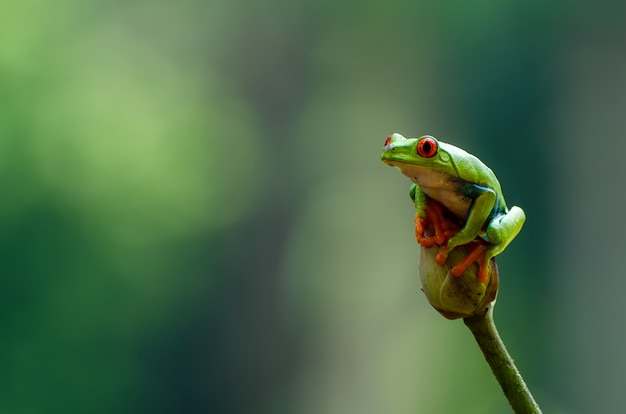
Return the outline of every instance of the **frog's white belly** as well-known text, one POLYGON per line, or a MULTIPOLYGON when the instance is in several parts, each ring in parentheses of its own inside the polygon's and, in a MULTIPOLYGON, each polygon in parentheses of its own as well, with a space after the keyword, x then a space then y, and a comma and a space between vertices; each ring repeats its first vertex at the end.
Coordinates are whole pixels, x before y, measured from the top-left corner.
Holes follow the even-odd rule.
POLYGON ((431 198, 437 201, 448 209, 456 216, 462 219, 467 219, 472 202, 472 200, 468 197, 458 192, 460 186, 456 184, 454 189, 450 188, 433 188, 420 185, 420 188, 431 198))
POLYGON ((397 166, 403 174, 410 178, 415 183, 419 185, 426 195, 442 204, 456 216, 462 219, 466 219, 472 204, 472 199, 461 193, 461 187, 466 184, 463 180, 445 173, 439 172, 428 168, 407 164, 398 164, 397 166))

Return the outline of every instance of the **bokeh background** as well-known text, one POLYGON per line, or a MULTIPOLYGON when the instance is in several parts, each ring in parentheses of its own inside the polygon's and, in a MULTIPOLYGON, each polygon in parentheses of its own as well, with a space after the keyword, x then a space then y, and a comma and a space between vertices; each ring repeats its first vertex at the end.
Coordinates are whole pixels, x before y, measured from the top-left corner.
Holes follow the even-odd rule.
POLYGON ((497 172, 509 204, 523 206, 528 218, 524 230, 499 259, 502 285, 495 316, 504 339, 545 413, 623 413, 626 363, 624 233, 626 154, 626 6, 614 1, 316 1, 132 0, 128 1, 26 0, 0 2, 0 281, 0 413, 396 413, 504 413, 509 408, 470 334, 460 321, 447 321, 429 307, 419 288, 408 179, 378 161, 384 138, 394 131, 411 137, 429 133, 473 152, 497 172))

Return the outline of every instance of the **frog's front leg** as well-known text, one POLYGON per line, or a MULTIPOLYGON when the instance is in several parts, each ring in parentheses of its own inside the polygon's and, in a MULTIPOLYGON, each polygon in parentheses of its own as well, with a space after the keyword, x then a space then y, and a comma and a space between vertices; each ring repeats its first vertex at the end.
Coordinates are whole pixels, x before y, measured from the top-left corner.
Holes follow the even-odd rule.
POLYGON ((409 195, 415 206, 417 215, 422 219, 426 219, 427 196, 420 187, 416 184, 412 184, 410 188, 409 195))
POLYGON ((464 226, 457 234, 450 239, 445 247, 441 249, 436 258, 436 263, 443 264, 447 259, 448 253, 456 247, 462 245, 469 243, 474 240, 478 236, 488 219, 496 200, 496 193, 490 188, 486 187, 474 186, 474 191, 478 192, 478 196, 474 199, 464 226))

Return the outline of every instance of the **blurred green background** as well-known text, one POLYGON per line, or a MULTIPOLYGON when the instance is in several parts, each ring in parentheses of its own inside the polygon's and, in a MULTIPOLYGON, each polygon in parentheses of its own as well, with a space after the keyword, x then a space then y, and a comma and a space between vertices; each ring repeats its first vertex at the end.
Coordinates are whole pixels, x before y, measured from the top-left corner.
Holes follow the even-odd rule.
POLYGON ((27 0, 0 2, 0 227, 1 276, 0 413, 442 413, 509 413, 508 406, 470 334, 460 321, 448 322, 429 307, 419 288, 408 179, 378 161, 383 141, 392 131, 415 137, 429 132, 478 156, 497 172, 509 204, 523 206, 528 218, 524 230, 499 259, 501 287, 496 316, 504 340, 545 413, 622 412, 626 338, 624 318, 624 189, 626 141, 626 6, 617 2, 377 1, 127 1, 27 0))

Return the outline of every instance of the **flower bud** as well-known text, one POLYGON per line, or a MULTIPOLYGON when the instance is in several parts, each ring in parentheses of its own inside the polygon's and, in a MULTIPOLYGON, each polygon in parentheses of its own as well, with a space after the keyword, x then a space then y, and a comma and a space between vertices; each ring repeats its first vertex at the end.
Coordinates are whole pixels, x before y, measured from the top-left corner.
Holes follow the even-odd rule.
POLYGON ((423 291, 431 305, 445 317, 449 319, 465 318, 473 316, 483 315, 488 309, 490 304, 495 301, 498 288, 498 271, 495 259, 491 259, 489 263, 487 280, 482 284, 479 280, 478 275, 479 267, 477 263, 473 263, 458 277, 453 276, 451 272, 452 268, 464 259, 471 253, 478 243, 487 243, 479 239, 468 244, 459 246, 449 252, 446 262, 442 265, 437 264, 436 257, 441 246, 435 245, 428 247, 420 246, 419 272, 423 291))

